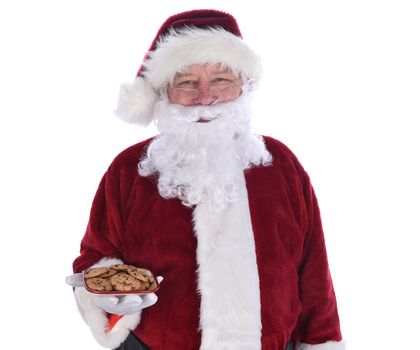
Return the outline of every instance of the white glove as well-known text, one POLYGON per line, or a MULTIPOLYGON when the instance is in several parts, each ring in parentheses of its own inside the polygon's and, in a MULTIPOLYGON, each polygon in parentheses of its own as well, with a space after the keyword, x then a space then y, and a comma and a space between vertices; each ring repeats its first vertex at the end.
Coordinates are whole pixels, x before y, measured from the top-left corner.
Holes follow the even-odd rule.
MULTIPOLYGON (((151 306, 157 302, 158 298, 155 293, 150 293, 142 295, 127 295, 119 297, 120 296, 108 296, 104 295, 92 294, 92 300, 98 307, 111 314, 124 315, 132 314, 136 313, 145 308, 151 306)), ((159 283, 164 279, 160 276, 158 276, 157 279, 159 283)))

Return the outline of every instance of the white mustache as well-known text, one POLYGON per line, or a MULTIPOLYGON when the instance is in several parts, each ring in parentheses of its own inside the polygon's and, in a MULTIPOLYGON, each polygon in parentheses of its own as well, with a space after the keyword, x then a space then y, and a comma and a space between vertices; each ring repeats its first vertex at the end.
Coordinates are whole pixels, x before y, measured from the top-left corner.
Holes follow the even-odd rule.
MULTIPOLYGON (((183 123, 194 123, 201 119, 207 120, 209 121, 223 117, 224 111, 223 105, 218 106, 218 104, 214 104, 207 106, 189 106, 175 105, 171 105, 171 119, 176 122, 183 123)), ((159 111, 159 106, 156 107, 158 113, 159 111)))

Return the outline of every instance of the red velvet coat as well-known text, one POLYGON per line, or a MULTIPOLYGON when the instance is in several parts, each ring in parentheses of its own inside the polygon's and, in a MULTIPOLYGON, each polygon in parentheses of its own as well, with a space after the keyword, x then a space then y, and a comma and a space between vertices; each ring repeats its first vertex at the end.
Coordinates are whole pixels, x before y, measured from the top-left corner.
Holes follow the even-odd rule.
MULTIPOLYGON (((129 148, 116 157, 103 178, 95 197, 87 230, 81 244, 81 254, 74 262, 74 271, 79 272, 91 266, 103 257, 116 257, 127 263, 147 268, 165 278, 158 293, 159 300, 153 307, 143 310, 141 322, 133 333, 152 349, 179 350, 198 350, 200 345, 199 319, 200 299, 197 293, 196 276, 196 239, 192 225, 192 209, 184 206, 176 199, 165 200, 158 194, 155 178, 139 176, 137 170, 139 159, 145 151, 150 139, 129 148)), ((317 344, 332 340, 339 341, 341 336, 335 296, 329 271, 320 216, 316 199, 307 174, 292 153, 279 141, 265 137, 266 146, 273 157, 272 166, 252 168, 245 173, 255 244, 260 284, 262 333, 262 350, 284 349, 289 339, 310 344, 317 344)))

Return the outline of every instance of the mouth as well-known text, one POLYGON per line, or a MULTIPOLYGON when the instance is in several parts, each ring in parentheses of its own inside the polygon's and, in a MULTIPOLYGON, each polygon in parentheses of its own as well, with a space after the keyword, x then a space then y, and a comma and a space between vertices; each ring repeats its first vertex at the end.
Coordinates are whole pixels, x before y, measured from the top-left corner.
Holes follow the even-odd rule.
POLYGON ((220 113, 212 115, 204 115, 204 116, 199 118, 196 122, 199 123, 208 123, 213 121, 222 117, 222 114, 220 113))

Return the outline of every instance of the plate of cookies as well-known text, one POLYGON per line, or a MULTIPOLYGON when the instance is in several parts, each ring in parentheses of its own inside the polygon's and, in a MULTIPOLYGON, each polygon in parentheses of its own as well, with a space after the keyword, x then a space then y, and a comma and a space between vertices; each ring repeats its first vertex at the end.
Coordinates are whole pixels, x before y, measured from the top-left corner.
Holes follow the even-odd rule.
POLYGON ((98 294, 116 295, 131 294, 143 294, 152 293, 158 290, 159 286, 159 282, 158 281, 149 270, 126 264, 120 264, 104 267, 97 267, 88 269, 82 273, 66 277, 66 282, 73 286, 84 286, 88 292, 98 294))

